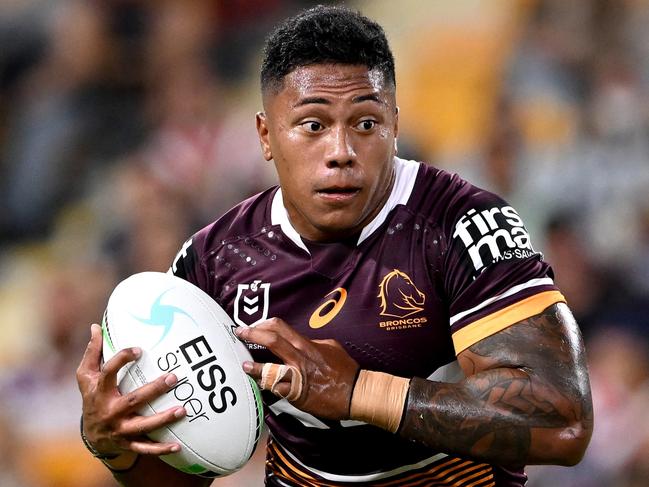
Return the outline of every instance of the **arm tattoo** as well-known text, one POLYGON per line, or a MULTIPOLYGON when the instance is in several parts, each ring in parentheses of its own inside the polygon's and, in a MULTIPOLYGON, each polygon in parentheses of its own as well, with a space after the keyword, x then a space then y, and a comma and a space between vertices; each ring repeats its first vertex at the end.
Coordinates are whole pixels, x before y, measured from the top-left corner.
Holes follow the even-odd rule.
POLYGON ((566 306, 556 303, 537 316, 532 317, 478 342, 463 352, 458 357, 467 378, 456 384, 435 382, 416 378, 412 381, 406 410, 399 433, 403 436, 447 453, 465 455, 495 463, 518 466, 528 463, 562 463, 561 456, 546 445, 558 431, 587 442, 592 428, 593 416, 584 350, 578 328, 566 306))

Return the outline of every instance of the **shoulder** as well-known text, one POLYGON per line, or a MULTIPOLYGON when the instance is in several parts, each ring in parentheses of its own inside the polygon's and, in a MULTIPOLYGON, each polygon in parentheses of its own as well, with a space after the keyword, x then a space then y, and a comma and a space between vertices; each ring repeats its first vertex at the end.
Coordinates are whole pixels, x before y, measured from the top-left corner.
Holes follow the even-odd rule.
POLYGON ((171 265, 170 272, 202 287, 205 282, 205 278, 202 271, 205 260, 228 242, 261 232, 264 228, 270 224, 270 205, 277 188, 273 187, 249 198, 236 205, 222 216, 193 234, 182 246, 171 265))
POLYGON ((418 163, 419 167, 411 194, 407 204, 411 211, 421 214, 437 225, 448 229, 467 212, 473 209, 477 211, 505 204, 502 198, 473 184, 456 173, 437 168, 431 165, 423 163, 418 163))
POLYGON ((239 203, 219 218, 197 232, 193 237, 194 244, 199 252, 204 254, 216 249, 228 241, 257 233, 265 226, 270 226, 270 206, 277 187, 274 187, 255 195, 239 203))

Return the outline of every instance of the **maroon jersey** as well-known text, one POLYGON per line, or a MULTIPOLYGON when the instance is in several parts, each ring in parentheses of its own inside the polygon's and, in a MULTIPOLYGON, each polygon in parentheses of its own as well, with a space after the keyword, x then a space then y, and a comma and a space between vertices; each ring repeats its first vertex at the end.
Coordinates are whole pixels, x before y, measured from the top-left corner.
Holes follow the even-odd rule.
MULTIPOLYGON (((388 201, 375 219, 353 238, 335 243, 319 243, 303 240, 292 226, 283 205, 281 189, 273 188, 245 201, 187 241, 172 264, 172 271, 203 289, 215 299, 240 326, 253 326, 270 317, 280 317, 302 334, 313 339, 335 338, 362 367, 405 377, 415 376, 443 381, 459 381, 463 377, 455 355, 475 343, 564 299, 553 283, 551 269, 533 249, 520 216, 501 199, 462 180, 459 176, 421 164, 396 158, 396 181, 388 201)), ((266 420, 271 436, 268 452, 267 482, 272 485, 348 485, 523 486, 526 478, 522 470, 514 472, 474 460, 438 452, 362 422, 321 420, 298 410, 288 402, 265 392, 266 420)), ((249 345, 257 362, 279 361, 268 350, 249 345)))

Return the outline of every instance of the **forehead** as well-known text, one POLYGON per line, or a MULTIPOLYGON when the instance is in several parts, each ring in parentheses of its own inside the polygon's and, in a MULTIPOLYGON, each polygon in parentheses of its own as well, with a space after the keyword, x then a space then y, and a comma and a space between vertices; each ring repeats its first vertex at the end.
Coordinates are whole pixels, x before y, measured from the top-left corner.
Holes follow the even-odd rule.
POLYGON ((325 64, 316 64, 297 68, 285 76, 281 88, 271 96, 297 101, 299 99, 317 96, 339 98, 353 97, 363 94, 374 94, 385 102, 389 102, 389 96, 394 90, 389 87, 382 72, 377 69, 369 70, 366 66, 360 65, 325 64))

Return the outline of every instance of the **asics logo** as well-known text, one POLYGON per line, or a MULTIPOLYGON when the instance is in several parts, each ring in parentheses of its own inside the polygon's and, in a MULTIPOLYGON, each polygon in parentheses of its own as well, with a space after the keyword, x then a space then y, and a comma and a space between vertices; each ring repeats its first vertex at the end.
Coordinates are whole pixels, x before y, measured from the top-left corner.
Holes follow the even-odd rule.
POLYGON ((345 304, 347 292, 344 288, 340 287, 326 294, 325 298, 331 296, 338 294, 337 298, 332 297, 326 301, 315 310, 311 316, 309 322, 309 326, 314 329, 318 329, 325 326, 335 318, 345 304))

